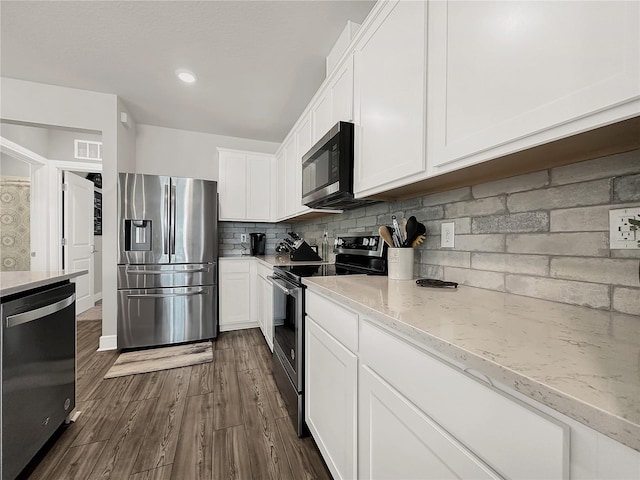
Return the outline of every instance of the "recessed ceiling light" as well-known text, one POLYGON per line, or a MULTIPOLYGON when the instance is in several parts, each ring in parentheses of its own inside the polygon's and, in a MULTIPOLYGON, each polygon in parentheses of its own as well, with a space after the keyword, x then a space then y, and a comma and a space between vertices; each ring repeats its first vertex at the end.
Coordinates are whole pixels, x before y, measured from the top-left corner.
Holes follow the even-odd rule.
POLYGON ((178 69, 177 71, 176 69, 176 74, 180 80, 181 80, 186 83, 190 84, 196 82, 197 78, 194 73, 184 69, 178 69))

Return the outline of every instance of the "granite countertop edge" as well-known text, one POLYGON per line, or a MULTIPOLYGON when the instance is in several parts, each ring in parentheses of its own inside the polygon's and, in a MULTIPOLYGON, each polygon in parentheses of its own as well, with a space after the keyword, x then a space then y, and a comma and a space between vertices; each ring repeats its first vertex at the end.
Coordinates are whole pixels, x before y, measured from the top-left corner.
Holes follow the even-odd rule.
POLYGON ((22 272, 2 272, 0 275, 0 296, 6 296, 16 294, 44 286, 72 279, 83 275, 88 274, 88 270, 78 270, 76 271, 44 271, 40 272, 36 271, 32 272, 28 271, 22 272))
POLYGON ((536 401, 633 449, 640 452, 640 425, 573 396, 541 381, 491 359, 470 351, 448 340, 444 340, 428 331, 401 321, 367 305, 365 305, 326 286, 315 283, 313 279, 303 279, 303 283, 311 290, 329 297, 369 317, 383 325, 389 330, 398 332, 418 346, 423 346, 481 373, 529 398, 536 401))
POLYGON ((334 262, 324 261, 292 261, 288 255, 261 255, 257 256, 245 255, 238 255, 232 256, 219 257, 219 261, 226 261, 249 260, 254 259, 268 267, 280 266, 303 265, 324 265, 331 264, 334 262))

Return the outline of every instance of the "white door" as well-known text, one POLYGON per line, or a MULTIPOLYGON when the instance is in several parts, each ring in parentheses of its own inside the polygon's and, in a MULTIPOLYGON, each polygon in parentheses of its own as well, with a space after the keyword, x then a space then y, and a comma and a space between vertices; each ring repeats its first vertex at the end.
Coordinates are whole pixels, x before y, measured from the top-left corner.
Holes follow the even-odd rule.
POLYGON ((94 306, 93 289, 93 259, 94 185, 91 181, 84 179, 77 175, 64 171, 64 181, 65 189, 63 194, 64 212, 63 229, 65 242, 64 251, 64 270, 88 270, 88 274, 79 277, 73 281, 76 285, 76 315, 94 306))

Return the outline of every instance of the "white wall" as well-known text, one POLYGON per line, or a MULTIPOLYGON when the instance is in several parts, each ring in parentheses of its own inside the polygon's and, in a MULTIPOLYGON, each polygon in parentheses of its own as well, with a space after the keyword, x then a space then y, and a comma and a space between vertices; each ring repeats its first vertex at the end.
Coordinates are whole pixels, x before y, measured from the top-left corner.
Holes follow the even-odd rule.
MULTIPOLYGON (((88 133, 76 131, 55 129, 49 130, 49 138, 48 151, 45 157, 52 160, 71 161, 75 161, 74 153, 74 139, 102 142, 102 136, 98 133, 88 133)), ((87 160, 79 160, 83 162, 87 162, 87 160)))
POLYGON ((5 176, 21 177, 25 177, 29 178, 31 174, 31 169, 29 164, 25 162, 0 152, 0 175, 5 176))
MULTIPOLYGON (((119 128, 118 99, 116 95, 100 93, 36 83, 2 77, 0 81, 0 94, 2 101, 0 108, 0 118, 20 122, 96 131, 101 132, 103 144, 103 274, 102 282, 103 290, 103 316, 101 345, 106 346, 107 341, 113 341, 117 332, 116 301, 117 223, 117 174, 120 162, 118 156, 122 156, 123 169, 130 171, 135 167, 135 148, 135 124, 126 133, 119 128)), ((56 225, 47 225, 48 231, 53 232, 60 228, 56 225)))
POLYGON ((208 180, 218 180, 218 154, 216 148, 220 147, 270 153, 275 153, 280 144, 271 142, 260 141, 219 135, 138 124, 137 129, 136 149, 137 153, 136 162, 136 172, 140 173, 198 178, 208 180))
POLYGON ((47 129, 23 125, 6 123, 0 123, 0 136, 1 136, 48 159, 49 137, 49 133, 47 129))

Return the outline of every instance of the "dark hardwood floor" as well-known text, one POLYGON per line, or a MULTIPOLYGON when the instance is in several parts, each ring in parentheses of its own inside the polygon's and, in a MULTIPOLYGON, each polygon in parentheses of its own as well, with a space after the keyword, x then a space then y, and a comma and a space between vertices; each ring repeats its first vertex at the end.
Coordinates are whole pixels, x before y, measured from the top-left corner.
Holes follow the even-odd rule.
POLYGON ((117 357, 116 351, 96 352, 101 331, 101 321, 78 321, 78 354, 77 409, 82 412, 75 423, 62 428, 23 473, 22 478, 43 480, 82 479, 142 480, 237 479, 331 479, 312 438, 297 438, 271 373, 270 352, 258 329, 222 333, 214 344, 214 363, 106 380, 102 378, 117 357))

